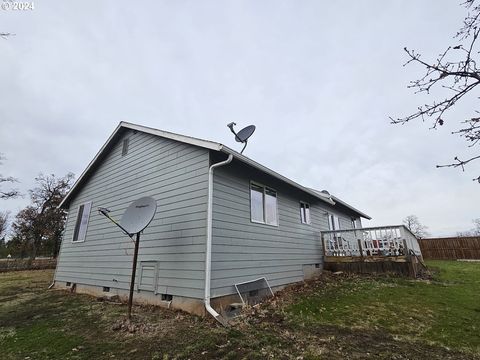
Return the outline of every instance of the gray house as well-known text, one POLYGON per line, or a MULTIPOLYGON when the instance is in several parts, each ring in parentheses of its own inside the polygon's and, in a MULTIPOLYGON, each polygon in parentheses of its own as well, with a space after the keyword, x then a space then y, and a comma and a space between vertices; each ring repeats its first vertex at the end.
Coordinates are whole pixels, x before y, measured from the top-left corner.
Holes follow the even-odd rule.
POLYGON ((157 202, 157 211, 152 222, 142 235, 138 261, 135 300, 139 302, 154 303, 201 314, 206 310, 214 316, 227 304, 239 301, 235 284, 265 278, 274 291, 285 285, 301 281, 314 275, 322 270, 323 250, 320 231, 361 227, 361 218, 371 218, 330 194, 304 187, 237 152, 221 144, 128 123, 121 122, 77 181, 60 206, 69 211, 54 280, 56 287, 73 287, 76 291, 100 295, 106 292, 124 297, 128 294, 134 243, 96 211, 98 207, 108 207, 113 217, 118 219, 133 200, 143 196, 152 196, 157 202))

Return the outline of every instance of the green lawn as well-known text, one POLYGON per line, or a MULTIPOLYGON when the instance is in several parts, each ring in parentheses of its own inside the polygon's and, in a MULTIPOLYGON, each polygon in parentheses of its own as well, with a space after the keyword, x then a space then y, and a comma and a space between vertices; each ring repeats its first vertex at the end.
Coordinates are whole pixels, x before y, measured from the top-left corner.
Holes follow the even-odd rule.
POLYGON ((287 310, 293 322, 307 326, 315 326, 322 324, 358 329, 380 329, 403 339, 419 340, 480 354, 480 263, 472 263, 449 261, 429 261, 428 266, 436 272, 432 281, 415 281, 398 278, 377 277, 373 278, 361 277, 351 278, 331 283, 325 287, 319 287, 309 295, 289 306, 287 310))
POLYGON ((427 264, 436 271, 432 281, 416 281, 384 276, 375 277, 325 274, 318 280, 289 288, 260 307, 250 308, 227 329, 219 326, 212 320, 154 307, 134 307, 135 333, 125 329, 115 330, 124 320, 125 306, 102 302, 88 296, 47 289, 54 271, 40 271, 0 273, 0 359, 225 359, 345 359, 390 358, 401 359, 480 359, 480 263, 446 262, 432 262, 427 264))

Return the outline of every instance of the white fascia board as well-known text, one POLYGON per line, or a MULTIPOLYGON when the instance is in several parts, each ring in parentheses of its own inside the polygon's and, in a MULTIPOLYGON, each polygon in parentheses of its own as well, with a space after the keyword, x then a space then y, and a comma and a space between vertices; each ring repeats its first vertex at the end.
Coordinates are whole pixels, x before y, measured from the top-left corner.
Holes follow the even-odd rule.
POLYGON ((348 204, 340 199, 332 195, 333 200, 338 203, 352 210, 358 214, 362 217, 368 220, 369 220, 373 219, 368 215, 358 210, 352 206, 348 204))
POLYGON ((274 177, 331 205, 335 205, 337 201, 367 219, 372 218, 337 198, 325 196, 314 190, 305 187, 272 170, 237 152, 219 143, 178 134, 156 129, 131 123, 122 121, 116 128, 93 159, 74 184, 64 199, 58 206, 60 208, 69 200, 70 196, 82 182, 84 178, 92 167, 97 161, 113 138, 119 132, 121 128, 126 128, 154 135, 208 149, 223 152, 227 154, 232 154, 234 158, 274 177))
POLYGON ((74 193, 74 192, 91 168, 96 162, 113 138, 121 128, 125 128, 133 130, 139 131, 153 135, 162 137, 181 142, 217 151, 221 150, 222 146, 221 144, 214 142, 183 135, 173 133, 156 129, 122 121, 116 128, 93 159, 74 184, 64 199, 58 206, 60 208, 66 203, 70 196, 69 195, 74 193))
POLYGON ((152 128, 130 123, 122 121, 119 126, 135 130, 162 137, 200 147, 209 149, 211 150, 220 151, 222 147, 222 144, 216 142, 200 139, 193 137, 169 132, 152 128))

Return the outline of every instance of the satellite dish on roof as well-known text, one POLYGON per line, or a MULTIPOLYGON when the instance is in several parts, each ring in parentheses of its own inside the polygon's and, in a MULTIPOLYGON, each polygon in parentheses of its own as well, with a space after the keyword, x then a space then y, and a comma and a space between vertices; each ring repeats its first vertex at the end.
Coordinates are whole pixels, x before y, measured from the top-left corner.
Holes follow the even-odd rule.
POLYGON ((251 135, 252 135, 256 128, 254 125, 250 125, 240 130, 236 135, 236 141, 239 142, 246 142, 251 135))
POLYGON ((254 132, 256 128, 254 125, 250 125, 244 128, 237 133, 234 131, 233 126, 237 124, 233 122, 227 125, 230 129, 233 134, 235 134, 235 140, 238 142, 243 143, 245 144, 243 148, 240 153, 242 154, 247 145, 248 140, 254 132))
POLYGON ((120 221, 120 225, 130 234, 134 234, 138 233, 142 231, 149 225, 153 218, 155 214, 157 206, 155 199, 151 197, 143 197, 136 200, 130 204, 124 213, 120 221))

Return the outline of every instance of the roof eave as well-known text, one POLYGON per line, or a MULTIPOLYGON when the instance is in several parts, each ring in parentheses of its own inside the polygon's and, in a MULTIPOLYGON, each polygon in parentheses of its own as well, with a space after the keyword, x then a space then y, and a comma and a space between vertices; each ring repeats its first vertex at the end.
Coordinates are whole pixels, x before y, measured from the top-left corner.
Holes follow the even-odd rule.
POLYGON ((368 215, 360 211, 354 207, 345 202, 338 198, 332 195, 332 197, 334 200, 336 202, 352 210, 362 217, 368 220, 369 220, 373 219, 368 215))
POLYGON ((121 121, 96 155, 74 184, 66 196, 58 206, 60 208, 64 207, 70 199, 71 195, 75 193, 77 189, 83 181, 94 165, 101 156, 112 140, 122 128, 124 128, 144 132, 153 135, 158 136, 185 143, 217 151, 221 151, 222 144, 206 140, 199 139, 192 137, 173 133, 152 128, 131 123, 123 121, 121 121))
POLYGON ((370 220, 372 218, 339 199, 333 196, 328 197, 320 194, 316 191, 305 187, 272 170, 237 152, 220 143, 215 142, 169 132, 123 121, 118 124, 118 125, 90 163, 82 173, 58 207, 61 208, 67 205, 71 197, 76 191, 88 174, 91 169, 102 155, 110 143, 120 130, 123 128, 139 131, 173 140, 182 142, 216 151, 222 152, 231 155, 235 158, 288 184, 330 205, 335 205, 337 202, 350 209, 362 217, 370 220))
POLYGON ((207 140, 200 139, 193 137, 174 133, 131 123, 122 121, 119 125, 120 126, 130 129, 145 132, 150 134, 189 144, 213 150, 220 151, 223 145, 219 143, 207 140))
POLYGON ((123 122, 120 122, 119 124, 112 133, 97 153, 95 157, 91 160, 89 164, 76 181, 65 197, 58 206, 58 208, 63 208, 67 204, 70 199, 71 195, 74 194, 77 189, 83 181, 83 180, 89 172, 90 170, 103 153, 106 148, 110 142, 120 130, 123 122))
POLYGON ((220 151, 230 155, 245 163, 278 179, 286 183, 323 201, 331 205, 335 205, 334 200, 321 196, 315 192, 301 185, 270 169, 265 166, 260 164, 249 158, 231 149, 226 146, 222 145, 220 151))

